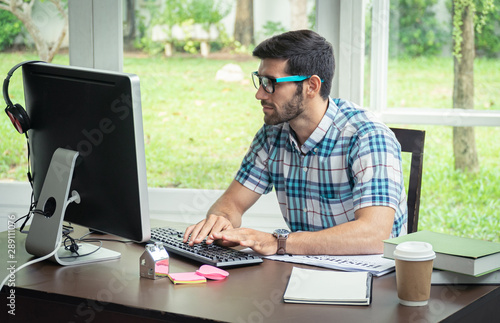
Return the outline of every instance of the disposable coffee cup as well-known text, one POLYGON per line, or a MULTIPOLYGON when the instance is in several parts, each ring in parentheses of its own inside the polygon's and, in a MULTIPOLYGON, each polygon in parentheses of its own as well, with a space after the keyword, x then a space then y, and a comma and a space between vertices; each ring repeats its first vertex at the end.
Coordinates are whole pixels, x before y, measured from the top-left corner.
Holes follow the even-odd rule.
POLYGON ((407 241, 397 245, 393 255, 395 260, 397 287, 398 296, 400 304, 407 306, 426 306, 430 297, 431 282, 431 278, 433 266, 433 259, 436 257, 431 244, 425 242, 413 241, 407 241))

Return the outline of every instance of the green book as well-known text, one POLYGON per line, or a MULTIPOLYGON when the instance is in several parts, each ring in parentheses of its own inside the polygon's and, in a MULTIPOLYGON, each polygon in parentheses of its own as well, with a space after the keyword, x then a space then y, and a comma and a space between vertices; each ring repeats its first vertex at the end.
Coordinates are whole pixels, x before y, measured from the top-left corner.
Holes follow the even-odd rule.
POLYGON ((384 257, 394 259, 393 253, 398 243, 409 241, 423 241, 431 244, 436 254, 434 261, 434 268, 438 269, 451 271, 474 276, 478 276, 500 269, 500 243, 462 237, 428 231, 420 231, 395 238, 384 240, 384 257))

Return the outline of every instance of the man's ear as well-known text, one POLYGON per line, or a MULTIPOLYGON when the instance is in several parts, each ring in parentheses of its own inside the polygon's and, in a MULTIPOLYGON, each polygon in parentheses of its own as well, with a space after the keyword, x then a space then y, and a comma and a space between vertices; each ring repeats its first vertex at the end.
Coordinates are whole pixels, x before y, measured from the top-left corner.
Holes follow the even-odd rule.
POLYGON ((306 88, 306 95, 311 98, 314 97, 319 94, 321 87, 322 83, 320 78, 316 75, 312 75, 308 80, 306 88))

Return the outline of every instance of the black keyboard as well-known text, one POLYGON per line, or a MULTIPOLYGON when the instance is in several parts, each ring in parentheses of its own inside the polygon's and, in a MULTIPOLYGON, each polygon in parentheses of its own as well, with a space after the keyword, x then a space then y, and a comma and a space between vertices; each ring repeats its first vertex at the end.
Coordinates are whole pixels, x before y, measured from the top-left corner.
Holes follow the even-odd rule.
POLYGON ((174 253, 200 262, 218 267, 238 266, 262 263, 263 261, 261 257, 240 251, 234 249, 213 244, 206 244, 204 240, 202 243, 191 246, 183 242, 183 237, 184 233, 175 229, 163 227, 161 228, 153 228, 151 232, 151 242, 162 242, 168 252, 174 253))

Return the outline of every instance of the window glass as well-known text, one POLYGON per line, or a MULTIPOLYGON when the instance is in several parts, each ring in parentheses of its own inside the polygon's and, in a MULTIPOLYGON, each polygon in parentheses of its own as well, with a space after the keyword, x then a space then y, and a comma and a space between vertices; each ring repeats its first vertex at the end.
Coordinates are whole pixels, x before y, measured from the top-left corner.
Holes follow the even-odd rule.
MULTIPOLYGON (((422 129, 426 131, 424 166, 421 200, 419 228, 498 241, 500 211, 498 211, 500 191, 495 183, 499 178, 497 156, 500 151, 500 144, 491 138, 500 137, 500 127, 474 127, 473 143, 464 148, 470 156, 475 146, 479 163, 477 172, 456 169, 455 160, 458 153, 454 152, 454 140, 453 127, 412 124, 390 124, 394 127, 422 129)), ((454 63, 452 54, 451 17, 451 8, 446 1, 429 0, 421 1, 406 1, 392 0, 390 4, 390 13, 387 79, 387 111, 394 109, 453 109, 454 63)), ((498 29, 490 26, 497 26, 500 9, 499 5, 489 17, 490 20, 483 32, 475 34, 474 87, 474 110, 500 111, 500 92, 496 90, 500 87, 500 51, 497 45, 498 29)), ((370 1, 366 11, 366 24, 367 58, 365 84, 365 104, 370 105, 370 82, 371 64, 377 64, 370 61, 371 40, 372 16, 370 1)))

